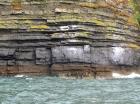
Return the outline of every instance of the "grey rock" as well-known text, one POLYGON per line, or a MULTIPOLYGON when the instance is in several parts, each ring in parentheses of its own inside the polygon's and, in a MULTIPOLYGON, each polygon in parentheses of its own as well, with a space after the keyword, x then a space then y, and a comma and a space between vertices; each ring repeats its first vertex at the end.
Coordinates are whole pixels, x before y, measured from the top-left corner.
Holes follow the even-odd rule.
POLYGON ((16 65, 20 65, 18 66, 23 65, 29 65, 30 66, 35 65, 35 62, 34 61, 24 60, 17 60, 16 63, 16 65))
POLYGON ((87 44, 87 46, 67 46, 53 47, 52 50, 53 61, 54 63, 57 62, 63 62, 61 63, 65 62, 66 63, 71 62, 69 63, 74 62, 82 62, 89 63, 90 61, 90 48, 87 44))
POLYGON ((0 66, 6 66, 7 65, 7 61, 5 60, 0 60, 0 66))
POLYGON ((4 58, 14 58, 15 49, 2 48, 0 48, 0 59, 1 57, 4 58))
POLYGON ((35 51, 36 55, 36 64, 50 64, 51 62, 50 63, 51 55, 51 50, 46 48, 36 48, 36 53, 35 51))
POLYGON ((36 59, 36 64, 39 65, 47 65, 51 62, 47 62, 46 59, 36 59))
POLYGON ((134 65, 139 66, 140 66, 140 49, 136 51, 135 50, 134 57, 134 65))
POLYGON ((16 55, 16 59, 31 60, 34 59, 33 55, 35 54, 32 52, 17 52, 16 55))
POLYGON ((114 47, 109 50, 111 51, 110 54, 111 62, 116 65, 132 65, 130 66, 134 65, 134 62, 135 54, 134 50, 133 50, 129 48, 115 47, 114 47))
POLYGON ((106 65, 110 65, 109 58, 109 48, 96 48, 92 47, 91 50, 91 58, 92 64, 97 64, 106 65))
POLYGON ((8 66, 12 66, 16 65, 16 61, 14 60, 8 60, 7 66, 8 64, 8 66))

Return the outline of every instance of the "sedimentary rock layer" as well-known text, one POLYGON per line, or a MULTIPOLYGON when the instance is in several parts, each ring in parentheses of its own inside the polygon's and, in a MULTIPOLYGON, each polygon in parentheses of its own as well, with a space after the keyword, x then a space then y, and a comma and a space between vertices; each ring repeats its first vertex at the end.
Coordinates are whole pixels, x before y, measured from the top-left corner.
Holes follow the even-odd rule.
POLYGON ((16 0, 12 1, 8 0, 1 0, 0 3, 0 72, 2 75, 19 74, 35 74, 60 75, 83 77, 110 77, 112 74, 112 72, 119 72, 125 74, 132 72, 139 72, 140 68, 140 33, 137 22, 133 18, 133 11, 131 3, 127 2, 121 2, 116 5, 115 2, 104 0, 77 0, 54 0, 34 1, 36 0, 17 2, 16 0))

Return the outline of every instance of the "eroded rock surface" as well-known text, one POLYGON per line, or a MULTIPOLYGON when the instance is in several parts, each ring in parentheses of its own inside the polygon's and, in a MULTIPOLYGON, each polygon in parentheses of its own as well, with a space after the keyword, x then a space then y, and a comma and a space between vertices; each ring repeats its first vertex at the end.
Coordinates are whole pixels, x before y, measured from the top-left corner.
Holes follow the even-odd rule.
POLYGON ((9 0, 1 0, 0 3, 0 69, 0 75, 27 74, 37 74, 58 75, 84 77, 111 77, 112 72, 117 72, 127 74, 131 72, 135 72, 140 73, 140 33, 137 22, 133 19, 134 13, 131 3, 126 1, 117 2, 105 0, 78 0, 80 1, 72 0, 46 0, 40 1, 34 0, 26 1, 24 0, 20 2, 9 0))

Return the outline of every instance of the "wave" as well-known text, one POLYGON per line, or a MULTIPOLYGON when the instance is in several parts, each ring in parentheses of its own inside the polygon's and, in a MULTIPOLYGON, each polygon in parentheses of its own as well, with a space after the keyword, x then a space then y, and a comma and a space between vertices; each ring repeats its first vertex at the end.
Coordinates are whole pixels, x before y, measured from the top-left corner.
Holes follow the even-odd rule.
POLYGON ((30 80, 34 79, 30 77, 25 75, 19 75, 21 74, 13 76, 16 78, 25 78, 26 80, 30 80))
POLYGON ((117 73, 112 73, 112 77, 115 78, 140 78, 140 74, 137 74, 133 72, 134 73, 132 73, 128 75, 124 75, 117 73))
POLYGON ((25 75, 15 75, 14 77, 18 78, 27 77, 25 75))

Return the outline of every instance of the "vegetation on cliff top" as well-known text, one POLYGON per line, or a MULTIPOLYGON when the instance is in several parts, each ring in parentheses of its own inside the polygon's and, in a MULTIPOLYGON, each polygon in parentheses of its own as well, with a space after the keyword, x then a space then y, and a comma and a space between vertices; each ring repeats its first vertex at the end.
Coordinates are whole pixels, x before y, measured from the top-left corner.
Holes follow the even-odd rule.
POLYGON ((138 0, 133 0, 133 2, 135 10, 135 16, 139 23, 140 25, 140 1, 138 0))

